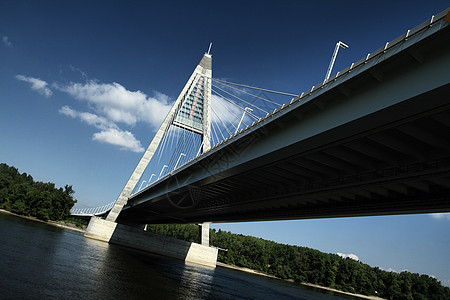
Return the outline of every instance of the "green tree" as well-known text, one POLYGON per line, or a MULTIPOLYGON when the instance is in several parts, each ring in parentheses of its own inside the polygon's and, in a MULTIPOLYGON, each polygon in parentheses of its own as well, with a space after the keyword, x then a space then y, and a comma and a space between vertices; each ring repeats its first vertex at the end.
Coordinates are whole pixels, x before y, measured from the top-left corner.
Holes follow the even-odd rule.
POLYGON ((68 217, 71 209, 76 202, 73 198, 74 191, 72 186, 67 185, 63 188, 56 188, 54 183, 35 182, 31 176, 25 173, 20 174, 18 170, 5 164, 0 164, 0 208, 4 208, 16 213, 28 216, 33 216, 43 220, 62 220, 68 217))

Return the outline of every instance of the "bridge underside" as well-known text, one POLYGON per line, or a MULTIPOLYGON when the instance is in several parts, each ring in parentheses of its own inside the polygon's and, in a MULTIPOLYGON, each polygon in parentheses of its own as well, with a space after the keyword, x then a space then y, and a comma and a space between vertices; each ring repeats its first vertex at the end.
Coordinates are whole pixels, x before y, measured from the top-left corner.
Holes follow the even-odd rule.
POLYGON ((450 47, 447 28, 440 36, 395 55, 355 76, 343 83, 320 94, 312 100, 292 109, 264 125, 244 134, 224 147, 212 151, 195 164, 189 165, 166 179, 133 197, 119 216, 118 223, 188 223, 297 219, 419 213, 450 212, 450 88, 448 71, 450 47), (305 127, 314 132, 316 119, 332 119, 331 111, 366 109, 390 97, 393 103, 357 118, 339 121, 341 123, 308 137, 296 137, 305 127), (421 93, 414 94, 417 85, 432 86, 421 93), (261 149, 274 147, 280 145, 277 149, 258 155, 261 149), (401 94, 414 95, 401 100, 397 99, 401 94), (298 139, 291 143, 293 137, 298 139))
MULTIPOLYGON (((324 145, 321 149, 317 149, 274 162, 256 170, 250 171, 205 185, 197 184, 167 195, 167 199, 154 202, 149 201, 123 211, 118 220, 141 223, 193 223, 207 220, 215 222, 296 219, 436 212, 448 212, 450 207, 450 104, 445 104, 424 113, 410 117, 363 135, 349 137, 339 143, 324 145)), ((450 94, 450 85, 412 99, 408 104, 388 109, 372 117, 382 118, 397 111, 407 111, 410 106, 416 107, 437 99, 446 100, 450 94)), ((370 120, 364 119, 334 130, 320 137, 325 140, 341 131, 346 131, 348 127, 359 127, 370 120)), ((295 153, 300 144, 282 149, 275 156, 283 157, 285 153, 295 153)), ((306 143, 315 141, 302 141, 306 143)))

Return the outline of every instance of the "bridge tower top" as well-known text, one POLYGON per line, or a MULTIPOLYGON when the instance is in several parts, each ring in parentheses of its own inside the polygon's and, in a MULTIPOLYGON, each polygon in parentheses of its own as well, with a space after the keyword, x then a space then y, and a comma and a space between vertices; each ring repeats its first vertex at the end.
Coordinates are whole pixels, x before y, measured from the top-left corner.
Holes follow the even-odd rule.
POLYGON ((209 49, 203 56, 180 93, 160 127, 136 167, 106 218, 109 221, 115 221, 129 197, 139 181, 168 130, 171 125, 173 125, 201 135, 202 139, 201 151, 204 152, 211 148, 211 109, 210 111, 211 95, 212 65, 212 56, 209 49))
POLYGON ((202 135, 202 153, 211 148, 210 141, 211 115, 210 105, 211 99, 212 55, 205 53, 178 97, 171 110, 175 111, 175 116, 171 124, 202 135))

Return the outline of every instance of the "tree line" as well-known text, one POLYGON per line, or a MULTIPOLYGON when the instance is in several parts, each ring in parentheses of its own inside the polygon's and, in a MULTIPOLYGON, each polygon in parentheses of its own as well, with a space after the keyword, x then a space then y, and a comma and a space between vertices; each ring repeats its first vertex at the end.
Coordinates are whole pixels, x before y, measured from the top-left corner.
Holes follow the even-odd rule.
MULTIPOLYGON (((219 250, 218 261, 227 264, 248 268, 266 273, 284 279, 289 279, 298 282, 307 282, 348 292, 391 299, 450 299, 450 288, 443 286, 436 278, 406 271, 400 273, 384 271, 377 267, 372 267, 359 261, 348 258, 343 258, 337 255, 324 253, 310 248, 282 244, 250 236, 241 235, 219 230, 210 229, 210 245, 217 247, 228 251, 219 250)), ((148 225, 147 230, 159 234, 197 243, 199 234, 197 225, 176 225, 148 225)))
POLYGON ((65 185, 64 188, 57 188, 54 183, 46 183, 34 180, 32 176, 25 173, 20 174, 17 168, 2 163, 0 166, 0 208, 22 215, 35 217, 41 220, 52 220, 56 221, 65 220, 69 217, 70 210, 76 202, 73 197, 74 191, 71 185, 65 185))

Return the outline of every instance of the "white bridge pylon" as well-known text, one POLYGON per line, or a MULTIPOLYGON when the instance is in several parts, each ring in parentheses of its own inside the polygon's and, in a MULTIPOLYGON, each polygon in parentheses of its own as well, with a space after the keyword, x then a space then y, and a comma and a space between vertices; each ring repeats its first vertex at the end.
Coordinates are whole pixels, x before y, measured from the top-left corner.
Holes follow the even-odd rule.
POLYGON ((98 208, 72 209, 71 214, 76 216, 103 215, 109 210, 106 220, 114 222, 131 195, 169 175, 175 170, 230 137, 237 134, 242 130, 266 116, 286 102, 285 97, 295 97, 296 95, 273 91, 230 82, 219 79, 212 78, 212 57, 209 53, 205 53, 176 100, 162 123, 119 196, 115 202, 98 208), (269 98, 268 92, 285 98, 276 100, 269 98))
MULTIPOLYGON (((210 110, 211 88, 212 66, 212 59, 211 55, 206 53, 197 66, 179 95, 154 137, 109 213, 105 219, 114 222, 144 173, 147 167, 157 151, 160 147, 160 153, 163 154, 167 139, 162 143, 165 136, 167 136, 170 130, 180 133, 178 129, 184 129, 201 140, 201 151, 204 152, 210 148, 210 110), (172 129, 172 124, 179 128, 172 129)), ((192 152, 192 147, 186 149, 192 152)), ((160 178, 164 170, 161 170, 160 178)))

